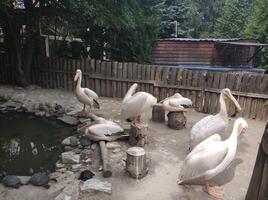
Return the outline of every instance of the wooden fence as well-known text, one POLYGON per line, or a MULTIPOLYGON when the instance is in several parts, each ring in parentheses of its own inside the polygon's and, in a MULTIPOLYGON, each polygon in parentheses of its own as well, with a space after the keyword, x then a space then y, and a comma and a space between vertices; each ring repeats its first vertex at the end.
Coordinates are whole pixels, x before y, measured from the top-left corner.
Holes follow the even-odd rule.
MULTIPOLYGON (((149 92, 155 96, 160 100, 177 92, 181 93, 182 95, 191 99, 197 111, 208 113, 216 113, 219 108, 219 104, 218 100, 221 89, 226 88, 231 89, 234 95, 238 100, 242 108, 242 112, 237 113, 233 104, 228 105, 228 115, 237 117, 241 116, 252 119, 268 120, 268 75, 249 73, 226 73, 179 69, 163 66, 132 63, 109 62, 91 59, 84 59, 78 60, 59 58, 44 58, 36 57, 33 63, 33 68, 31 78, 32 83, 37 84, 45 88, 62 88, 70 91, 74 89, 74 84, 73 79, 77 68, 81 68, 83 75, 82 86, 88 87, 96 91, 100 96, 113 97, 123 97, 130 85, 135 82, 139 84, 139 90, 149 92)), ((0 55, 0 83, 5 84, 14 84, 14 69, 11 59, 0 55)))

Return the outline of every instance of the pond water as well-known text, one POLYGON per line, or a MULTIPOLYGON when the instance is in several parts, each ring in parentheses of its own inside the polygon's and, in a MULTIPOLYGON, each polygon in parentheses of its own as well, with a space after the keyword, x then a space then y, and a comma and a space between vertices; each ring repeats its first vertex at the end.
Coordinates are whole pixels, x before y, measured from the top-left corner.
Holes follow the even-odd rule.
POLYGON ((21 175, 30 175, 32 170, 36 172, 40 171, 40 168, 46 169, 51 172, 55 171, 55 164, 58 159, 61 152, 59 145, 62 139, 73 133, 73 127, 68 127, 64 124, 56 120, 37 118, 31 115, 25 114, 7 113, 5 114, 0 114, 0 173, 5 172, 8 174, 21 175))

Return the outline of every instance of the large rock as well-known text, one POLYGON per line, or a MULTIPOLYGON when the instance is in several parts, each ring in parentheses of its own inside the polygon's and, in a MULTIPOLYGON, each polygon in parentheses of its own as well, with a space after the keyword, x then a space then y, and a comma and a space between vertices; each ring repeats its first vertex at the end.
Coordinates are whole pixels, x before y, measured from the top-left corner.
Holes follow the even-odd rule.
POLYGON ((65 164, 78 164, 80 161, 80 155, 73 152, 74 151, 69 151, 67 152, 63 152, 61 155, 62 159, 62 163, 65 164))
POLYGON ((62 142, 61 144, 65 146, 70 146, 74 147, 78 145, 78 141, 79 142, 77 138, 73 136, 72 136, 65 138, 62 142))
POLYGON ((86 181, 85 181, 81 187, 81 191, 85 192, 98 191, 105 192, 111 194, 112 192, 112 184, 106 181, 102 181, 94 178, 90 179, 86 181))
POLYGON ((78 200, 79 196, 79 182, 81 181, 74 180, 74 181, 67 185, 63 190, 55 199, 56 200, 78 200))
POLYGON ((78 124, 79 122, 75 117, 69 116, 67 116, 67 115, 62 117, 56 118, 63 122, 69 125, 72 125, 73 126, 78 124))

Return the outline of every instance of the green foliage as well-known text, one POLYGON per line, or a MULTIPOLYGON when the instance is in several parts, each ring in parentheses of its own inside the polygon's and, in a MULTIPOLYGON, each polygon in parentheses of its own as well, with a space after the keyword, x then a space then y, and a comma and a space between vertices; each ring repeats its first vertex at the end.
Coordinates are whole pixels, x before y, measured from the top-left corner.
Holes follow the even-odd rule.
MULTIPOLYGON (((257 0, 256 6, 255 7, 255 11, 252 17, 246 27, 245 31, 245 35, 248 37, 259 39, 260 42, 268 43, 268 0, 257 0)), ((266 47, 262 52, 261 56, 260 56, 258 61, 259 61, 258 65, 267 69, 268 71, 268 50, 266 47)))
POLYGON ((253 1, 247 0, 226 0, 226 2, 223 8, 222 15, 217 19, 215 36, 217 37, 228 38, 242 38, 244 35, 244 29, 248 21, 253 10, 253 1))

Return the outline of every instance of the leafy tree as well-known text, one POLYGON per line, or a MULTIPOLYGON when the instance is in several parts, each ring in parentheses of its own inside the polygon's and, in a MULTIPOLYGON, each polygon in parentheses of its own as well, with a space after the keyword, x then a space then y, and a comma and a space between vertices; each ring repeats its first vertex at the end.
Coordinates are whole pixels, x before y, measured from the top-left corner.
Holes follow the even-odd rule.
MULTIPOLYGON (((268 6, 268 0, 257 0, 254 13, 252 17, 247 25, 245 30, 245 34, 246 36, 254 38, 259 39, 260 42, 268 43, 268 10, 267 12, 268 6)), ((268 50, 266 47, 262 52, 258 65, 265 67, 268 71, 268 50)))
POLYGON ((253 5, 254 5, 252 0, 226 0, 221 16, 217 19, 216 25, 215 34, 216 37, 229 38, 239 38, 244 36, 244 30, 246 25, 249 20, 250 16, 250 12, 251 14, 253 10, 253 5))
POLYGON ((39 29, 40 11, 41 10, 37 11, 37 7, 39 6, 39 1, 28 0, 23 2, 21 1, 5 0, 0 1, 0 26, 2 27, 4 35, 6 48, 10 54, 14 55, 14 60, 16 72, 16 79, 19 85, 25 86, 29 84, 29 79, 32 60, 34 53, 35 48, 38 44, 39 29), (24 14, 21 10, 16 8, 23 8, 24 14))

